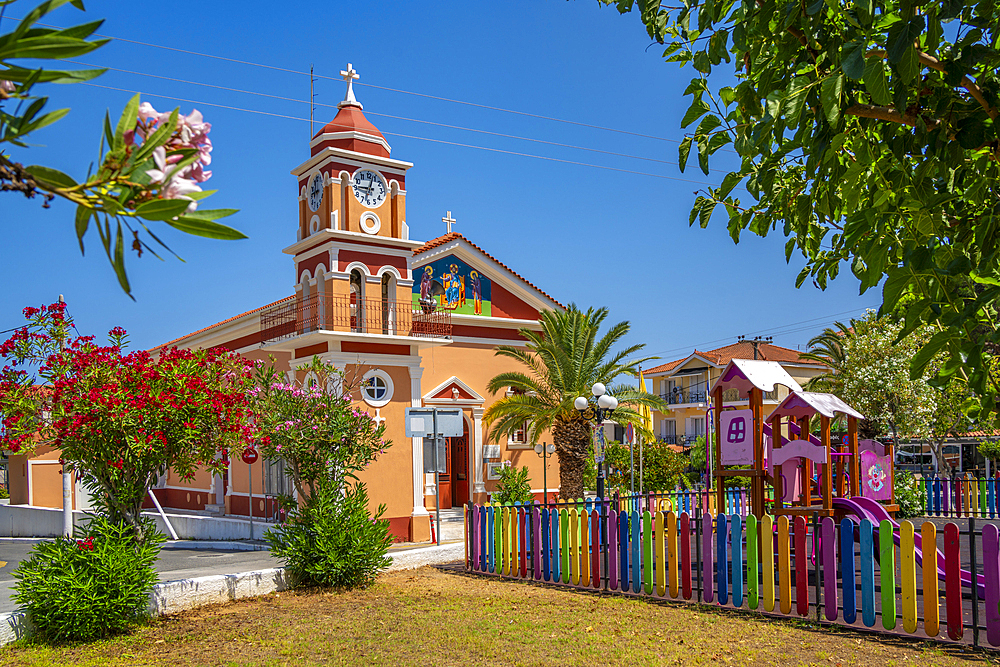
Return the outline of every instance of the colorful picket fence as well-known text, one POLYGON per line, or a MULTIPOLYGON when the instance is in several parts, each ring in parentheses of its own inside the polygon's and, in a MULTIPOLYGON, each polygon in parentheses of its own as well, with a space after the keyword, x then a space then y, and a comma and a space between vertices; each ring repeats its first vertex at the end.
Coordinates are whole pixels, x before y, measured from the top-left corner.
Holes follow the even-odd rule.
POLYGON ((923 492, 925 511, 928 516, 994 518, 1000 515, 997 479, 992 477, 986 478, 957 476, 953 478, 930 477, 916 480, 923 492))
POLYGON ((906 520, 896 530, 890 520, 875 524, 868 520, 771 516, 714 515, 696 508, 694 512, 634 510, 605 503, 607 531, 602 530, 601 503, 594 502, 559 508, 539 505, 513 506, 466 506, 466 568, 474 572, 608 591, 722 605, 728 607, 821 620, 979 645, 982 630, 990 646, 1000 646, 1000 531, 991 523, 976 531, 972 519, 966 532, 950 522, 941 531, 930 521, 918 527, 906 520), (963 566, 963 548, 974 572, 981 562, 983 575, 974 578, 963 566))

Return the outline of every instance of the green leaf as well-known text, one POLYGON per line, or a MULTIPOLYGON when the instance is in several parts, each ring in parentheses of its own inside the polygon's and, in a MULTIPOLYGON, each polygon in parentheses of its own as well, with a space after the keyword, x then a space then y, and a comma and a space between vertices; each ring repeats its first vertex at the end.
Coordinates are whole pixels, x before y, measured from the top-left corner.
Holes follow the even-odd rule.
POLYGON ((683 117, 681 124, 681 128, 685 128, 706 113, 710 111, 710 108, 708 104, 697 98, 691 105, 683 117))
POLYGON ((192 212, 185 213, 183 217, 204 220, 214 220, 230 216, 238 212, 238 209, 217 209, 203 210, 199 209, 192 212))
POLYGON ((924 17, 918 14, 912 17, 907 21, 900 21, 894 24, 888 31, 887 40, 889 47, 887 51, 887 59, 890 64, 895 64, 899 63, 907 49, 914 46, 915 41, 924 29, 925 24, 924 17))
POLYGON ((78 205, 75 217, 75 227, 82 256, 84 253, 84 247, 83 238, 89 228, 89 224, 92 213, 91 209, 82 205, 78 205))
POLYGON ((689 155, 693 140, 692 137, 687 137, 681 141, 679 148, 679 168, 682 173, 684 172, 687 160, 689 155))
POLYGON ((916 48, 911 45, 906 51, 896 66, 896 68, 905 84, 911 84, 915 81, 920 71, 920 63, 916 48))
POLYGON ((124 257, 125 245, 123 235, 122 227, 119 221, 117 228, 115 247, 115 254, 113 262, 113 266, 120 285, 125 292, 131 297, 131 291, 124 264, 124 257))
POLYGON ((59 188, 66 189, 74 187, 78 185, 74 179, 63 172, 50 168, 38 165, 31 165, 25 169, 40 183, 48 186, 51 188, 59 188))
POLYGON ((179 230, 189 234, 215 239, 226 240, 239 240, 247 238, 242 232, 227 226, 207 220, 200 219, 186 216, 182 216, 174 220, 166 220, 165 222, 171 226, 179 230))
POLYGON ((803 75, 792 78, 788 86, 787 93, 785 99, 785 112, 786 124, 792 128, 798 127, 802 109, 806 99, 806 93, 809 83, 809 79, 803 75))
POLYGON ((34 70, 17 67, 11 67, 2 71, 4 79, 19 83, 27 81, 31 76, 36 76, 36 82, 43 83, 71 84, 87 81, 95 78, 106 72, 105 68, 97 69, 64 71, 56 70, 34 70))
POLYGON ((721 122, 715 115, 711 114, 706 116, 705 116, 699 124, 696 130, 696 135, 706 135, 721 125, 721 122))
POLYGON ((844 79, 844 74, 836 74, 825 79, 821 84, 820 94, 822 110, 825 118, 831 126, 835 126, 839 120, 840 116, 840 101, 844 79))
POLYGON ((733 189, 743 178, 743 174, 739 172, 731 172, 725 176, 721 185, 716 191, 715 196, 718 199, 725 199, 733 189))
POLYGON ((857 42, 852 42, 845 45, 842 50, 841 69, 845 75, 854 80, 860 80, 864 74, 865 63, 864 58, 865 50, 864 46, 857 42))
POLYGON ((910 375, 911 379, 917 379, 923 374, 928 365, 939 352, 947 345, 954 334, 950 330, 946 329, 936 333, 913 357, 910 363, 910 375))
POLYGON ((135 128, 138 115, 138 109, 140 96, 137 93, 127 104, 124 108, 115 132, 111 146, 111 150, 115 151, 124 147, 124 134, 129 131, 135 128))
POLYGON ((892 99, 883 63, 878 57, 870 57, 864 67, 864 83, 865 87, 875 104, 882 105, 887 105, 891 103, 892 99))
POLYGON ((184 213, 187 209, 191 202, 183 199, 156 199, 142 204, 137 207, 135 211, 136 216, 149 220, 158 221, 166 221, 176 217, 184 213))

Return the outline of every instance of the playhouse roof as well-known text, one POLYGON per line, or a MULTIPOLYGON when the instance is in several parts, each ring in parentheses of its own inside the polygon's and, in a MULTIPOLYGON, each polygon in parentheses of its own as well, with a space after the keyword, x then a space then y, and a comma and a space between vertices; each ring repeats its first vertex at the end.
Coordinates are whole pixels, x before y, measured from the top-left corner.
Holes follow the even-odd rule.
POLYGON ((792 391, 770 415, 768 419, 778 416, 783 417, 791 416, 798 417, 811 416, 816 413, 829 418, 834 418, 837 413, 863 420, 864 416, 833 394, 816 392, 792 391))
POLYGON ((763 391, 773 391, 778 384, 786 386, 789 390, 801 392, 802 388, 777 361, 731 359, 712 388, 712 393, 719 385, 724 389, 735 388, 744 393, 755 387, 763 391))

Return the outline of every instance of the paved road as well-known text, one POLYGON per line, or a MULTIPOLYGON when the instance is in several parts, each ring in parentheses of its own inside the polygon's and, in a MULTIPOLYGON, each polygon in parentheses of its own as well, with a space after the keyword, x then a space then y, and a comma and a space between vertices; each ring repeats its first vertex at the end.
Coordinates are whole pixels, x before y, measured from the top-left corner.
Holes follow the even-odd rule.
MULTIPOLYGON (((226 574, 270 568, 279 566, 280 562, 271 556, 270 551, 229 551, 205 549, 163 549, 157 567, 161 581, 165 581, 217 574, 226 574)), ((13 611, 17 606, 10 597, 14 580, 12 574, 21 560, 27 557, 33 545, 26 542, 10 542, 0 541, 0 592, 0 613, 13 611)))

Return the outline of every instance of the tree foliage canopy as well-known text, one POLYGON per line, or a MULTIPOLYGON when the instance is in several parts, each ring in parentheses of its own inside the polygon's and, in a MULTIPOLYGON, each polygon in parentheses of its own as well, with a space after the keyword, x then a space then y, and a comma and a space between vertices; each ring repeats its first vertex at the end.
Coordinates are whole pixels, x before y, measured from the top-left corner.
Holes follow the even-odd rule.
POLYGON ((648 0, 602 0, 625 13, 637 6, 650 37, 666 45, 665 60, 694 67, 694 76, 685 93, 692 100, 681 124, 695 129, 679 146, 682 170, 694 148, 701 168, 707 175, 710 159, 726 149, 738 153, 739 166, 695 200, 689 220, 706 227, 715 211, 724 211, 734 242, 745 230, 763 236, 779 231, 786 237, 785 260, 797 252, 806 260, 797 283, 810 279, 823 288, 847 265, 861 284, 861 293, 882 285, 882 312, 892 311, 902 298, 908 299, 900 339, 921 326, 932 325, 933 333, 911 360, 910 377, 919 378, 939 352, 948 356, 933 380, 942 385, 957 374, 980 399, 981 417, 996 416, 1000 384, 991 360, 1000 349, 996 304, 1000 291, 1000 199, 997 195, 1000 143, 995 123, 1000 105, 998 6, 991 1, 955 0, 922 4, 908 0, 806 0, 790 3, 767 0, 685 0, 672 7, 648 0), (710 86, 719 76, 736 75, 732 85, 710 86), (737 196, 737 185, 746 190, 749 200, 737 196))

